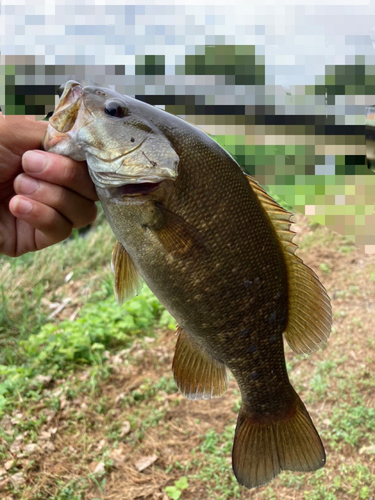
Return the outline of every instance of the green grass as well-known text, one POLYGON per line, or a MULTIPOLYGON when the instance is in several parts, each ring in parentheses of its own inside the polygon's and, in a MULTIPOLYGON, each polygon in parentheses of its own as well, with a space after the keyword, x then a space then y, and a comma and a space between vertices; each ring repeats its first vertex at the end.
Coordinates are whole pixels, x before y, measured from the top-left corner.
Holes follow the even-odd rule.
POLYGON ((229 498, 233 499, 240 498, 241 489, 231 471, 231 465, 230 461, 234 432, 234 428, 235 418, 231 424, 226 426, 220 434, 212 428, 202 436, 202 441, 200 445, 192 451, 192 465, 200 471, 195 477, 201 481, 205 485, 207 498, 214 498, 218 500, 225 500, 229 498))
POLYGON ((186 476, 182 476, 179 480, 175 481, 173 486, 168 486, 165 488, 165 492, 168 498, 172 500, 179 500, 184 490, 189 488, 189 484, 186 476))
POLYGON ((38 332, 47 321, 49 316, 53 311, 48 305, 54 303, 61 304, 64 299, 71 299, 71 306, 68 310, 72 313, 88 303, 95 303, 113 295, 113 281, 110 266, 111 249, 115 241, 108 224, 100 224, 93 230, 89 231, 85 237, 79 237, 77 229, 72 238, 63 243, 55 245, 39 252, 26 254, 15 259, 0 255, 0 364, 13 363, 21 353, 18 348, 18 342, 38 332), (66 283, 66 276, 73 272, 70 282, 66 283))
MULTIPOLYGON (((58 323, 45 323, 38 332, 19 342, 25 362, 18 364, 0 364, 0 415, 18 394, 30 394, 30 391, 38 392, 38 385, 34 380, 39 374, 48 375, 54 378, 62 378, 75 369, 80 365, 101 365, 105 358, 106 349, 127 348, 140 333, 150 332, 152 327, 159 326, 160 320, 166 321, 167 317, 164 313, 164 309, 146 286, 140 294, 121 306, 117 304, 113 296, 106 299, 95 305, 88 305, 82 309, 78 318, 74 322, 66 320, 58 323)), ((173 319, 169 317, 167 323, 173 326, 173 319)))
POLYGON ((358 395, 349 402, 342 401, 333 408, 330 425, 330 430, 328 438, 332 448, 340 449, 347 444, 353 447, 357 446, 367 438, 371 439, 375 431, 375 409, 368 406, 365 402, 363 397, 358 395))

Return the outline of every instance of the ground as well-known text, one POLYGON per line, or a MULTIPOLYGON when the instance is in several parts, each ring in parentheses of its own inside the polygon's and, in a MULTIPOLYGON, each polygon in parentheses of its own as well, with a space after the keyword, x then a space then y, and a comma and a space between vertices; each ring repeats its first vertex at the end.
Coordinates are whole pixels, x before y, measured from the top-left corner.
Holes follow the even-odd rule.
MULTIPOLYGON (((366 255, 341 236, 298 216, 295 241, 299 246, 298 255, 317 273, 332 299, 334 322, 328 344, 311 356, 297 356, 286 346, 286 359, 291 381, 307 407, 325 445, 328 461, 323 469, 311 474, 284 472, 268 485, 250 491, 238 486, 231 470, 231 450, 240 397, 235 381, 231 379, 229 390, 222 398, 206 401, 187 401, 176 389, 171 372, 171 366, 176 338, 174 330, 158 325, 141 333, 125 345, 107 346, 102 355, 86 365, 77 364, 65 371, 42 364, 26 390, 12 395, 11 403, 3 410, 1 439, 0 496, 4 499, 114 499, 118 500, 143 499, 224 499, 329 499, 372 499, 375 480, 375 385, 373 368, 375 363, 374 337, 375 323, 375 256, 366 255)), ((43 290, 44 304, 61 303, 66 296, 71 299, 50 321, 79 317, 81 297, 85 295, 89 277, 79 276, 43 290)), ((104 278, 101 270, 90 277, 90 283, 104 278)), ((108 247, 102 251, 109 260, 108 247)), ((63 273, 71 271, 68 265, 63 273)))

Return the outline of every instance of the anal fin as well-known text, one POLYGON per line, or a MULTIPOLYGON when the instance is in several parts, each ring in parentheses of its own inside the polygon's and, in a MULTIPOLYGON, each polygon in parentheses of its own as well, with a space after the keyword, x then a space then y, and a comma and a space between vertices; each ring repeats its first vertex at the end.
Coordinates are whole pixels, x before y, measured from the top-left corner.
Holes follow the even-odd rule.
POLYGON ((121 304, 133 296, 138 294, 142 284, 142 280, 137 271, 129 255, 124 248, 122 244, 116 241, 112 253, 112 270, 114 274, 114 291, 117 302, 121 304))
POLYGON ((261 417, 256 418, 242 406, 239 413, 235 434, 232 456, 232 462, 234 473, 239 483, 248 488, 258 487, 270 481, 282 470, 309 472, 317 470, 325 465, 325 451, 320 438, 306 409, 299 396, 295 394, 296 398, 295 403, 290 412, 281 418, 269 416, 265 419, 261 417))
POLYGON ((217 361, 201 347, 196 344, 191 340, 183 329, 179 327, 177 331, 178 336, 172 368, 176 384, 185 397, 192 400, 199 399, 208 399, 222 396, 227 389, 228 383, 228 377, 226 368, 224 364, 217 361))

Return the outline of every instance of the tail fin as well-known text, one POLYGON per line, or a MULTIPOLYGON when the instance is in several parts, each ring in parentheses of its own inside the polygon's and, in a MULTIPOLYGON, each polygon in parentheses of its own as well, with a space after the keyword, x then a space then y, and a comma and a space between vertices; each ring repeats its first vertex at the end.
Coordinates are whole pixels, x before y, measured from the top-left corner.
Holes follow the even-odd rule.
POLYGON ((232 459, 234 473, 239 483, 248 488, 258 487, 270 481, 282 470, 303 471, 307 472, 316 470, 325 465, 325 453, 323 445, 319 436, 305 407, 297 393, 295 408, 286 416, 278 420, 273 420, 268 417, 263 423, 260 418, 256 419, 242 406, 239 412, 234 441, 232 459))

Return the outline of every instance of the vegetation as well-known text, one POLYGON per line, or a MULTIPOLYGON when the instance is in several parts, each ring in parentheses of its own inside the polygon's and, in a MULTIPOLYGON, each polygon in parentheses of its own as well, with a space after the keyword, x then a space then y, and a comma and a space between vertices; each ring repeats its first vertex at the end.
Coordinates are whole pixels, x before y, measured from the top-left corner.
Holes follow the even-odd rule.
POLYGON ((226 84, 245 85, 265 85, 265 72, 264 57, 256 56, 255 46, 249 45, 217 45, 209 46, 196 47, 196 55, 185 55, 185 66, 176 66, 176 74, 195 75, 224 75, 226 84))
POLYGON ((18 259, 1 258, 1 298, 0 337, 2 345, 0 372, 0 493, 3 498, 71 500, 117 498, 132 499, 158 495, 170 499, 274 499, 292 496, 297 499, 370 499, 374 480, 375 450, 375 410, 373 404, 374 381, 370 376, 370 367, 374 360, 374 345, 368 332, 373 330, 374 320, 366 309, 373 296, 375 264, 371 257, 363 255, 349 242, 324 228, 297 217, 302 230, 296 237, 302 257, 322 278, 333 300, 335 321, 332 336, 326 348, 309 357, 297 356, 286 349, 287 365, 292 381, 308 408, 327 448, 327 467, 311 474, 284 472, 273 482, 254 492, 248 492, 238 485, 231 471, 230 460, 234 429, 240 401, 239 392, 233 379, 227 395, 212 401, 187 401, 177 391, 171 372, 175 322, 145 286, 139 296, 120 306, 114 301, 109 260, 113 239, 106 224, 100 223, 83 237, 76 235, 65 243, 18 259), (360 258, 361 266, 354 264, 360 258))

